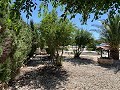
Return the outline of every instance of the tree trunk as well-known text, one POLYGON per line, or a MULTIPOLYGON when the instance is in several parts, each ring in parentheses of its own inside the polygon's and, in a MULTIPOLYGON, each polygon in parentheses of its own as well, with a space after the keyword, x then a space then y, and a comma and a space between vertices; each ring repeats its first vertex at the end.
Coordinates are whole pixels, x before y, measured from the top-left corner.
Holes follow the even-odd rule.
POLYGON ((62 66, 61 57, 59 56, 59 52, 57 48, 56 51, 57 52, 55 56, 55 66, 62 66))
POLYGON ((74 58, 80 58, 81 53, 83 52, 83 48, 81 47, 82 48, 78 47, 79 48, 75 51, 74 58))
POLYGON ((119 60, 119 48, 112 48, 110 51, 110 57, 114 59, 115 60, 119 60))
POLYGON ((79 58, 80 55, 79 52, 76 52, 74 56, 74 58, 79 58))

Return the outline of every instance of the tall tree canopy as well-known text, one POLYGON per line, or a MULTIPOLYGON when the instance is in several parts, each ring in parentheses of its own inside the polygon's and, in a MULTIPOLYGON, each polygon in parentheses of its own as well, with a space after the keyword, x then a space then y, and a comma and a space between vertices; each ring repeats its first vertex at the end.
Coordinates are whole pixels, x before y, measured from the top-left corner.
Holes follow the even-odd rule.
MULTIPOLYGON (((34 0, 16 0, 14 3, 13 8, 11 10, 14 12, 19 13, 19 11, 23 11, 27 13, 26 17, 28 18, 32 15, 31 12, 33 11, 33 7, 35 10, 37 3, 35 2, 39 2, 40 4, 40 9, 39 11, 43 10, 42 7, 43 9, 44 7, 44 12, 47 7, 48 9, 48 4, 51 3, 53 7, 62 6, 64 7, 64 14, 61 16, 65 17, 68 15, 66 14, 71 14, 71 18, 74 18, 77 13, 78 15, 78 13, 82 15, 82 21, 85 22, 86 22, 87 19, 90 18, 90 14, 92 13, 94 14, 94 18, 92 19, 96 19, 100 18, 100 16, 108 12, 112 15, 116 13, 120 13, 120 0, 55 0, 57 1, 51 0, 38 0, 40 1, 34 0)), ((9 2, 14 1, 12 0, 6 0, 9 2)))
POLYGON ((119 14, 120 12, 120 0, 57 0, 63 5, 65 5, 65 12, 63 13, 70 13, 72 17, 76 17, 74 16, 79 13, 80 14, 82 14, 82 21, 85 22, 89 17, 90 19, 90 14, 92 13, 94 14, 94 18, 92 19, 96 19, 100 18, 100 15, 102 15, 108 12, 109 11, 111 15, 112 15, 118 12, 119 14))
POLYGON ((94 14, 94 18, 92 19, 96 19, 100 18, 100 16, 108 12, 110 12, 110 15, 114 15, 116 13, 120 13, 120 0, 54 0, 56 1, 52 0, 38 0, 40 1, 34 0, 14 0, 16 1, 12 0, 1 0, 0 3, 1 3, 0 6, 1 6, 0 9, 1 11, 5 9, 6 8, 2 7, 3 3, 5 6, 8 6, 8 4, 14 3, 11 8, 10 11, 12 15, 12 16, 18 14, 16 15, 20 14, 21 11, 23 11, 27 13, 26 16, 28 19, 30 15, 31 16, 32 16, 32 12, 35 8, 36 10, 37 3, 40 3, 40 10, 39 10, 41 14, 42 9, 45 12, 48 7, 48 4, 51 3, 53 7, 62 6, 64 7, 64 14, 62 16, 65 18, 69 13, 71 16, 71 18, 74 18, 76 14, 81 14, 82 16, 82 22, 86 22, 89 17, 90 19, 90 14, 92 13, 94 14), (41 8, 45 8, 43 9, 41 8), (5 3, 7 4, 4 4, 5 3))

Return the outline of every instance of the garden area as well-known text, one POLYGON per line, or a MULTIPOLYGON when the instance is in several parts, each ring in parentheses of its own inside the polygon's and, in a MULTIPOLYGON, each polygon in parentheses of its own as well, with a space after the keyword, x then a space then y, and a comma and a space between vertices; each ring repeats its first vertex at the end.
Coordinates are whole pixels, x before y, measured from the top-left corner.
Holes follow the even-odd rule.
POLYGON ((113 1, 115 0, 104 1, 106 0, 98 1, 94 0, 91 2, 88 0, 82 1, 84 0, 73 0, 75 1, 69 0, 35 0, 1 0, 0 3, 0 90, 119 90, 120 86, 120 58, 119 60, 120 52, 120 9, 119 11, 120 5, 120 0, 113 1), (87 21, 92 18, 92 22, 93 21, 97 21, 100 22, 100 25, 93 25, 95 29, 88 30, 84 28, 80 28, 70 20, 74 18, 79 14, 80 16, 80 21, 79 23, 81 26, 91 24, 87 21), (95 32, 99 34, 99 38, 97 40, 94 36, 95 32), (106 14, 107 18, 103 20, 99 19, 106 14), (35 10, 37 10, 38 17, 34 17, 36 13, 35 10), (40 21, 36 24, 35 20, 39 19, 40 17, 40 21), (60 8, 61 12, 57 10, 60 8), (60 15, 58 14, 63 13, 60 15))
POLYGON ((9 89, 8 90, 29 90, 75 90, 73 89, 80 90, 94 90, 94 89, 98 90, 102 90, 106 89, 111 90, 116 90, 120 88, 120 85, 117 83, 120 83, 120 72, 117 72, 115 75, 115 67, 109 66, 101 66, 96 63, 97 56, 98 57, 100 56, 96 55, 96 57, 92 58, 94 56, 90 55, 89 54, 89 59, 84 57, 88 57, 87 55, 81 55, 81 59, 77 59, 70 57, 67 54, 66 57, 63 63, 62 62, 62 67, 58 67, 49 65, 50 66, 42 64, 38 60, 37 64, 35 64, 29 63, 28 66, 21 68, 21 72, 20 72, 19 76, 17 76, 15 81, 11 83, 11 85, 9 89))

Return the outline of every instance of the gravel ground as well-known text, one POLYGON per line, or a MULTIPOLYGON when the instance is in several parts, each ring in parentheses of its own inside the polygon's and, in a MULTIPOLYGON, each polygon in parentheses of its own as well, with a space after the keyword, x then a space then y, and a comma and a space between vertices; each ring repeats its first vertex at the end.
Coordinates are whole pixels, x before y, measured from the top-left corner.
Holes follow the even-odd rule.
POLYGON ((100 66, 96 64, 93 60, 89 59, 82 58, 80 59, 72 59, 68 58, 63 62, 63 66, 58 68, 59 67, 47 66, 41 65, 37 65, 33 67, 32 66, 24 67, 21 70, 21 75, 20 77, 16 79, 16 81, 12 83, 12 86, 7 90, 120 90, 120 72, 116 72, 118 73, 114 74, 114 68, 110 66, 100 66))

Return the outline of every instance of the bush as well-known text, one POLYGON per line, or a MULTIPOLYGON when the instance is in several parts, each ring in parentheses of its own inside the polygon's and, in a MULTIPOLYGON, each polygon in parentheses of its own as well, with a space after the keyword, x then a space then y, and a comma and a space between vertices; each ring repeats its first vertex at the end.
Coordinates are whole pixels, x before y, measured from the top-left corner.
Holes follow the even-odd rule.
POLYGON ((7 59, 5 63, 4 64, 0 64, 0 81, 6 83, 10 80, 10 75, 11 71, 10 66, 10 59, 7 59))
POLYGON ((94 51, 96 49, 92 48, 87 48, 88 51, 94 51))
MULTIPOLYGON (((32 32, 29 30, 27 29, 29 28, 23 28, 23 26, 17 34, 16 36, 16 32, 13 30, 14 31, 10 30, 12 31, 8 30, 7 33, 8 34, 3 38, 1 39, 6 39, 4 38, 9 37, 7 35, 11 36, 12 40, 13 40, 12 42, 12 46, 8 48, 11 50, 13 51, 10 51, 9 55, 6 55, 6 59, 5 62, 1 63, 0 64, 0 82, 5 83, 7 83, 15 78, 16 75, 18 74, 19 70, 23 64, 23 63, 27 57, 27 56, 31 49, 31 44, 33 36, 32 32)), ((0 48, 0 57, 2 56, 4 47, 5 47, 4 44, 8 42, 0 42, 0 44, 2 48, 0 48)))

